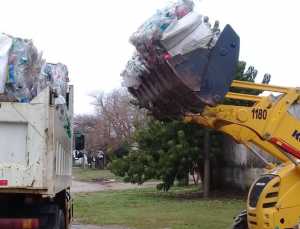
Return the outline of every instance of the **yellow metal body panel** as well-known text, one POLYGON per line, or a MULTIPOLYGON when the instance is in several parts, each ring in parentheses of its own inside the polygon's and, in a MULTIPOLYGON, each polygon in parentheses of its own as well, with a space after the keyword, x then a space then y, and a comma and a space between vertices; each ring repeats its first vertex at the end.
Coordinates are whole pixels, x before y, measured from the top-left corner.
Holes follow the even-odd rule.
MULTIPOLYGON (((299 189, 300 191, 299 167, 297 167, 291 163, 285 163, 268 173, 276 177, 265 187, 263 191, 260 195, 259 200, 256 207, 254 209, 248 205, 248 223, 250 229, 263 228, 269 229, 280 228, 293 228, 299 223, 300 211, 300 200, 299 196, 300 194, 299 189), (269 203, 273 203, 276 204, 272 207, 264 207, 264 205, 269 203), (271 194, 275 194, 273 193, 278 193, 273 198, 271 194), (271 197, 268 197, 269 194, 271 197)), ((253 185, 249 192, 252 193, 253 185)))
POLYGON ((247 89, 252 89, 264 91, 276 92, 283 93, 287 93, 292 88, 287 87, 275 86, 274 85, 262 84, 255 83, 244 81, 240 81, 234 80, 231 86, 233 87, 247 89))
POLYGON ((247 147, 251 143, 258 146, 268 153, 275 157, 283 163, 275 168, 270 164, 274 169, 266 173, 273 178, 267 183, 258 181, 254 183, 250 190, 249 195, 255 196, 257 186, 262 185, 263 189, 258 192, 257 196, 258 200, 255 207, 249 205, 250 201, 248 198, 248 227, 251 229, 270 229, 293 228, 300 223, 300 171, 297 160, 284 151, 279 145, 275 145, 272 139, 278 139, 291 148, 300 152, 300 120, 291 115, 288 111, 291 106, 299 102, 300 94, 299 90, 295 88, 282 87, 238 81, 234 81, 232 87, 282 93, 279 97, 269 96, 268 97, 234 93, 228 93, 226 97, 231 99, 253 101, 253 106, 242 106, 220 105, 216 107, 206 107, 204 111, 200 114, 187 114, 185 118, 185 122, 193 122, 220 131, 229 135, 239 143, 245 144, 247 147), (299 136, 295 136, 295 132, 299 132, 299 136))

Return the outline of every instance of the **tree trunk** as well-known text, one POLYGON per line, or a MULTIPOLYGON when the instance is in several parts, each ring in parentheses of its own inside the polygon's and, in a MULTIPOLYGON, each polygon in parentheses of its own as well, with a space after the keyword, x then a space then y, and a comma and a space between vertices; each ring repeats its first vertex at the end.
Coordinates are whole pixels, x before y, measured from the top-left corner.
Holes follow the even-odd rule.
POLYGON ((204 136, 204 177, 203 182, 204 194, 204 198, 208 198, 210 193, 210 161, 209 156, 210 134, 208 130, 206 130, 204 136))

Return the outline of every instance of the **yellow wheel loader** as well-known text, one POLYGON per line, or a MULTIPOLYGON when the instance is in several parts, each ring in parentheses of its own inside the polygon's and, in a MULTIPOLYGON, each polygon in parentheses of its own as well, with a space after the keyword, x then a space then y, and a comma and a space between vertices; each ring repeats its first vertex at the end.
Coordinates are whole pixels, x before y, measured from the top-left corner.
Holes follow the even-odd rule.
POLYGON ((231 136, 238 143, 243 144, 264 161, 268 172, 257 179, 250 189, 247 204, 247 210, 241 213, 235 220, 233 228, 238 229, 288 229, 297 228, 300 223, 300 115, 300 89, 238 81, 234 80, 235 72, 238 61, 240 44, 239 36, 228 24, 222 32, 215 46, 211 49, 197 49, 185 55, 180 55, 160 61, 146 74, 140 77, 141 85, 137 88, 128 88, 132 95, 138 100, 140 105, 150 110, 155 117, 162 119, 176 119, 181 118, 187 122, 191 122, 220 131, 231 136), (232 88, 247 89, 254 89, 262 92, 266 91, 273 92, 268 96, 260 96, 230 92, 232 88), (269 163, 256 151, 256 147, 260 147, 267 153, 278 159, 281 163, 277 165, 269 163), (224 98, 236 100, 249 101, 249 106, 222 105, 224 98))

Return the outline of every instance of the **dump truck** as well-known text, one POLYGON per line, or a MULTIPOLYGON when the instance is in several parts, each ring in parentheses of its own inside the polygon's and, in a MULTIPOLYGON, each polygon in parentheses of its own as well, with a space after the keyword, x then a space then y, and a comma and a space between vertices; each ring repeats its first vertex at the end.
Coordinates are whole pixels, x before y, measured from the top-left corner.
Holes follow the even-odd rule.
POLYGON ((0 145, 0 201, 1 205, 0 214, 0 229, 65 229, 70 228, 70 224, 72 217, 72 200, 70 191, 72 176, 72 148, 73 144, 72 129, 73 105, 73 87, 70 85, 66 97, 66 106, 59 106, 54 103, 57 95, 50 87, 45 88, 34 98, 28 103, 22 103, 9 100, 0 96, 0 145))
POLYGON ((149 110, 156 118, 166 120, 179 119, 222 132, 230 136, 238 143, 244 145, 260 159, 264 162, 267 172, 256 179, 250 189, 247 204, 247 210, 243 211, 236 217, 232 229, 261 229, 300 228, 300 200, 298 196, 300 188, 300 94, 299 88, 276 86, 234 80, 235 72, 238 62, 240 46, 240 38, 231 26, 227 25, 221 33, 216 45, 210 49, 198 48, 187 54, 172 56, 165 54, 157 56, 145 72, 140 74, 138 80, 139 84, 134 87, 128 87, 129 92, 135 97, 139 105, 149 110), (271 163, 256 149, 259 148, 276 158, 280 162, 277 164, 271 163), (237 101, 248 101, 243 105, 229 105, 224 102, 225 98, 237 101), (248 92, 254 90, 258 92, 270 91, 270 95, 254 95, 248 92))

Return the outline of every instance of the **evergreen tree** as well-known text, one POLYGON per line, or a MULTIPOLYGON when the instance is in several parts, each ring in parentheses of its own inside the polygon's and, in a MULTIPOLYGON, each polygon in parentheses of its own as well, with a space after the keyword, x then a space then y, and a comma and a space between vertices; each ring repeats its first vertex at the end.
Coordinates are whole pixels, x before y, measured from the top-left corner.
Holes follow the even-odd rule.
MULTIPOLYGON (((134 137, 134 141, 138 144, 129 148, 128 153, 123 157, 113 161, 111 167, 112 171, 117 175, 123 177, 126 182, 129 182, 141 184, 148 180, 153 179, 161 180, 163 182, 157 186, 158 189, 168 191, 175 181, 184 179, 190 173, 197 171, 203 179, 203 170, 204 162, 203 158, 204 136, 206 129, 196 124, 187 124, 179 121, 163 122, 164 121, 151 120, 146 127, 136 130, 134 137)), ((209 155, 211 162, 211 170, 216 171, 221 166, 222 160, 222 134, 211 130, 210 132, 210 140, 209 155)), ((237 67, 236 78, 238 80, 254 82, 257 75, 257 71, 253 67, 249 67, 246 72, 246 62, 240 62, 237 67)), ((241 101, 234 101, 226 99, 223 103, 227 104, 244 105, 250 104, 249 102, 241 101)), ((260 92, 253 90, 230 89, 234 92, 255 94, 259 94, 260 92)), ((213 188, 217 186, 217 178, 219 178, 219 174, 215 173, 211 180, 214 183, 213 188)))

